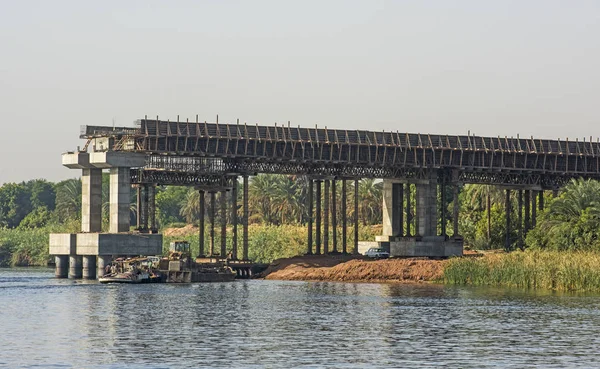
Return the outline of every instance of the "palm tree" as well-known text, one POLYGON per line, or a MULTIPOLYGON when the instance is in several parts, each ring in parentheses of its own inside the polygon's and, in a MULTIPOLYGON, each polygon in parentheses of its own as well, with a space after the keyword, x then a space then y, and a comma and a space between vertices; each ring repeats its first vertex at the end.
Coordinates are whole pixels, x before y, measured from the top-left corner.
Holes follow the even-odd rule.
POLYGON ((67 219, 75 219, 80 217, 81 205, 81 197, 82 185, 80 179, 70 179, 58 183, 56 186, 56 210, 60 217, 60 219, 66 220, 67 219))
POLYGON ((374 224, 380 222, 382 214, 382 196, 383 182, 368 178, 369 179, 364 179, 359 182, 359 213, 362 219, 363 225, 370 224, 374 224))
POLYGON ((188 224, 192 223, 198 219, 200 194, 199 191, 194 189, 195 188, 190 188, 186 194, 185 198, 182 200, 181 204, 180 215, 183 216, 188 224))
POLYGON ((487 226, 486 234, 488 245, 491 239, 491 211, 492 203, 500 202, 503 201, 503 191, 499 187, 491 185, 483 185, 471 184, 465 186, 466 195, 470 205, 475 210, 486 210, 487 226))

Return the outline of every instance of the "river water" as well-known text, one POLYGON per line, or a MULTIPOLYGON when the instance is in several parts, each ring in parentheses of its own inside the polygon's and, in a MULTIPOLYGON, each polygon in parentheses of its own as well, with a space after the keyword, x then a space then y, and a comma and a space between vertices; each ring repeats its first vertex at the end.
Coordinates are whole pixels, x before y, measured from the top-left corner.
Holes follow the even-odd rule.
POLYGON ((600 363, 600 295, 581 295, 513 290, 425 285, 267 281, 256 280, 209 284, 101 285, 97 283, 54 279, 52 269, 0 269, 0 367, 17 368, 180 368, 264 368, 327 367, 336 368, 471 367, 597 367, 600 363))

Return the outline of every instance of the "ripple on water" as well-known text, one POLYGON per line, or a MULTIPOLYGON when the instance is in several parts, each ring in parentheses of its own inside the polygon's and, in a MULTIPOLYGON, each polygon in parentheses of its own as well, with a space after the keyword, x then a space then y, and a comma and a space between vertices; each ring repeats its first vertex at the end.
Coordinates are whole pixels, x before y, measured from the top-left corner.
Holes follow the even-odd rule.
POLYGON ((600 296, 530 292, 517 290, 449 287, 437 285, 261 281, 182 285, 103 285, 52 279, 52 270, 0 270, 0 317, 4 334, 0 336, 0 347, 7 348, 0 355, 0 367, 70 367, 103 368, 139 367, 147 368, 200 367, 254 368, 273 367, 341 368, 443 367, 586 367, 595 366, 600 358, 596 349, 600 343, 600 296))

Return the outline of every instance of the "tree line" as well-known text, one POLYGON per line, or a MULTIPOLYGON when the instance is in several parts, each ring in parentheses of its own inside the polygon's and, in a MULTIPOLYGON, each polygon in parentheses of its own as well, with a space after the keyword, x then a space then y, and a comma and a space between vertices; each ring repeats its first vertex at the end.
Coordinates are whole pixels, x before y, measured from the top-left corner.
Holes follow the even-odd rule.
MULTIPOLYGON (((545 210, 537 212, 537 226, 531 229, 521 243, 518 238, 517 196, 514 190, 511 195, 512 221, 510 238, 514 249, 518 246, 559 250, 574 249, 600 250, 600 182, 580 179, 572 181, 562 189, 556 198, 547 190, 545 210)), ((76 232, 80 229, 81 207, 81 179, 70 179, 54 183, 41 179, 17 183, 6 183, 0 187, 0 229, 37 229, 51 226, 53 231, 76 232)), ((262 174, 251 178, 249 190, 249 222, 273 226, 290 225, 306 225, 308 218, 307 198, 308 194, 308 179, 303 176, 273 175, 262 174)), ((505 238, 505 195, 503 187, 488 185, 466 185, 460 188, 459 199, 460 203, 459 232, 465 239, 466 244, 478 249, 504 248, 505 238)), ((193 188, 172 186, 158 186, 156 196, 157 218, 160 227, 176 226, 198 222, 199 192, 193 188)), ((372 179, 364 179, 359 182, 359 219, 362 225, 380 224, 382 220, 382 181, 372 179)), ((103 230, 108 230, 108 174, 103 175, 103 230)), ((352 219, 354 215, 354 181, 347 181, 347 218, 352 219)), ((452 197, 449 192, 446 197, 447 228, 451 234, 452 197)), ((131 193, 131 220, 134 225, 137 214, 135 191, 131 193)), ((341 215, 342 181, 336 181, 337 191, 337 211, 341 215)), ((220 193, 216 197, 216 209, 219 209, 220 193)), ((241 204, 242 191, 238 191, 238 204, 241 204)), ((210 197, 207 195, 207 212, 210 207, 210 197)), ((227 218, 232 215, 227 210, 227 218)))

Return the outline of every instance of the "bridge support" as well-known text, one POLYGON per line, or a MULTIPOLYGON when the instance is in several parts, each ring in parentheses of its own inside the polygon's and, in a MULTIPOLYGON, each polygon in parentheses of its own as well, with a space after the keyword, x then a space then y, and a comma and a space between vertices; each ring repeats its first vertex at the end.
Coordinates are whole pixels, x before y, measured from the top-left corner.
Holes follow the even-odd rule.
POLYGON ((342 181, 342 196, 341 203, 342 225, 342 253, 347 255, 347 211, 346 207, 347 195, 347 182, 344 178, 342 181))
POLYGON ((313 253, 312 249, 313 243, 313 180, 309 177, 308 190, 308 196, 307 200, 308 202, 308 224, 307 255, 312 255, 313 253))
POLYGON ((205 250, 205 190, 199 190, 199 210, 198 217, 199 221, 198 225, 199 229, 199 253, 198 257, 206 257, 205 250))
POLYGON ((82 182, 82 205, 81 232, 101 232, 102 210, 102 169, 96 168, 84 168, 82 171, 81 183, 82 182))
MULTIPOLYGON (((411 236, 411 221, 410 184, 407 183, 406 191, 402 190, 402 182, 398 180, 384 180, 383 192, 383 206, 384 212, 383 235, 375 238, 381 247, 389 250, 391 256, 406 257, 410 256, 443 257, 462 255, 463 247, 463 240, 459 236, 448 238, 445 234, 445 225, 440 226, 442 235, 438 235, 438 221, 446 217, 445 203, 438 205, 438 191, 445 191, 445 185, 438 186, 438 176, 436 171, 431 171, 425 180, 415 181, 416 191, 416 236, 411 236), (402 225, 403 219, 401 215, 404 207, 406 211, 406 233, 403 234, 402 225), (401 203, 405 191, 406 204, 401 203)), ((440 196, 445 202, 445 195, 440 196)))
POLYGON ((328 255, 329 249, 329 203, 330 205, 329 190, 330 184, 329 180, 324 180, 324 205, 323 224, 324 228, 323 233, 323 253, 328 255))
POLYGON ((358 207, 359 199, 359 180, 355 178, 354 185, 354 249, 353 254, 357 255, 359 252, 358 248, 359 234, 358 230, 359 224, 358 215, 359 217, 359 205, 358 207))
POLYGON ((316 241, 315 251, 316 255, 321 254, 321 216, 322 218, 321 209, 322 196, 321 193, 321 188, 322 180, 316 180, 316 209, 315 213, 316 217, 315 231, 316 241))
POLYGON ((220 242, 221 240, 220 257, 225 258, 227 253, 226 250, 226 234, 227 228, 226 230, 227 224, 227 210, 226 193, 228 193, 224 190, 220 192, 220 204, 221 210, 220 208, 221 231, 220 242))
POLYGON ((336 183, 335 179, 331 179, 331 190, 332 194, 331 203, 332 228, 332 253, 338 253, 337 246, 337 192, 336 183))
POLYGON ((58 278, 67 278, 68 276, 69 264, 69 257, 65 255, 58 255, 56 256, 55 257, 55 277, 58 278))
POLYGON ((83 279, 89 279, 87 280, 96 279, 96 256, 94 255, 86 255, 82 256, 82 275, 83 279))
MULTIPOLYGON (((82 214, 81 233, 71 234, 51 234, 49 238, 49 254, 56 256, 57 264, 56 276, 60 278, 66 275, 70 278, 87 278, 92 279, 103 274, 97 272, 97 258, 115 255, 125 256, 144 255, 156 255, 162 253, 162 235, 142 235, 130 232, 130 203, 131 185, 130 168, 143 166, 145 162, 145 155, 135 153, 108 151, 92 151, 91 153, 85 152, 67 153, 62 156, 63 165, 69 168, 82 170, 82 214), (102 169, 109 169, 109 203, 110 209, 109 218, 109 233, 101 233, 102 205, 102 169)), ((150 219, 151 228, 155 233, 156 229, 154 214, 154 185, 146 185, 138 191, 138 230, 147 228, 145 219, 150 219)))
POLYGON ((82 268, 82 256, 78 255, 71 255, 69 258, 69 270, 68 277, 71 279, 78 279, 82 278, 83 269, 82 268))
POLYGON ((216 204, 216 194, 214 191, 210 191, 210 212, 209 216, 210 224, 210 241, 209 246, 210 248, 209 253, 210 258, 215 255, 215 226, 216 204))
POLYGON ((231 193, 231 211, 232 233, 232 259, 237 261, 238 257, 238 247, 237 242, 238 238, 237 236, 238 218, 238 214, 237 210, 238 206, 237 202, 238 190, 238 183, 237 176, 233 182, 233 185, 231 193))
POLYGON ((111 263, 111 259, 113 259, 109 256, 103 255, 98 255, 97 260, 96 267, 97 265, 97 277, 99 278, 105 275, 106 270, 106 266, 107 266, 111 263))
POLYGON ((506 189, 505 198, 505 215, 506 219, 505 234, 505 250, 510 252, 511 246, 511 204, 510 199, 511 191, 510 189, 506 189))
POLYGON ((248 227, 249 205, 249 198, 248 194, 249 186, 248 177, 246 174, 243 178, 243 206, 244 210, 243 229, 243 260, 248 260, 248 227))

